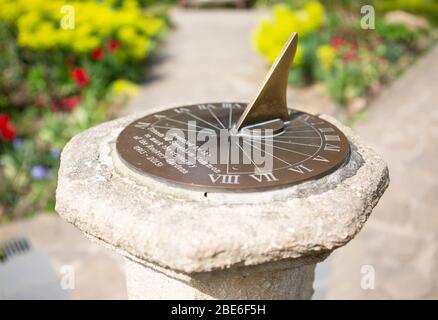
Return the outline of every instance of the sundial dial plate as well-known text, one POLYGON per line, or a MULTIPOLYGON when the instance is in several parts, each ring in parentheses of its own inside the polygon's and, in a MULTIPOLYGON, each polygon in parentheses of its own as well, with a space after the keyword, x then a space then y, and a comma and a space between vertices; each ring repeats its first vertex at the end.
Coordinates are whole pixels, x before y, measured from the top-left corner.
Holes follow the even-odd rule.
POLYGON ((334 170, 346 160, 349 154, 349 143, 344 134, 332 124, 316 116, 288 109, 286 96, 289 71, 297 48, 298 35, 294 32, 290 37, 266 76, 257 94, 249 104, 228 102, 199 104, 178 107, 148 115, 130 124, 122 131, 117 140, 116 147, 119 157, 126 166, 141 175, 147 175, 185 187, 195 188, 207 191, 242 191, 261 190, 296 184, 306 180, 317 178, 334 170))
POLYGON ((291 119, 280 134, 255 136, 242 134, 233 134, 233 129, 246 107, 246 103, 219 103, 197 104, 170 109, 148 115, 131 123, 119 135, 116 145, 118 156, 127 167, 138 174, 150 176, 176 185, 208 191, 242 191, 261 190, 292 185, 330 173, 344 162, 349 153, 349 143, 344 134, 332 124, 316 116, 301 112, 289 110, 291 119), (210 164, 205 161, 188 163, 189 156, 208 149, 201 147, 211 138, 216 141, 217 152, 210 164), (186 163, 180 158, 169 158, 180 160, 167 162, 166 151, 172 144, 184 152, 186 163), (168 133, 173 129, 179 130, 181 137, 177 139, 168 133), (189 121, 196 125, 188 128, 189 121))

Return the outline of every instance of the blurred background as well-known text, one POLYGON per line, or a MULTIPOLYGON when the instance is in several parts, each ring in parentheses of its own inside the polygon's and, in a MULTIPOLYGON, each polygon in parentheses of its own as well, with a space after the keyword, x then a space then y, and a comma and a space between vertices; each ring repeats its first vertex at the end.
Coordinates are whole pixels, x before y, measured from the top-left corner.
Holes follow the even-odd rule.
POLYGON ((133 112, 141 112, 160 105, 227 100, 246 101, 250 99, 291 32, 299 32, 299 45, 289 79, 289 106, 309 112, 331 114, 350 126, 388 161, 391 184, 360 234, 350 243, 317 267, 314 299, 350 299, 438 298, 438 173, 435 165, 438 160, 438 2, 434 0, 331 1, 205 0, 158 1, 152 0, 126 1, 0 0, 0 298, 126 299, 126 292, 122 261, 117 255, 93 244, 54 213, 54 201, 60 154, 65 143, 74 135, 98 123, 133 112))

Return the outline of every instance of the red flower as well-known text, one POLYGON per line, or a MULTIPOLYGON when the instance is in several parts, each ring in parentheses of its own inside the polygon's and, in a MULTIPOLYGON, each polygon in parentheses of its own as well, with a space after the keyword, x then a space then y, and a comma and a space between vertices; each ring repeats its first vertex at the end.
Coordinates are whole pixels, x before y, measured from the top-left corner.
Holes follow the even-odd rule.
POLYGON ((9 116, 4 114, 0 114, 0 139, 5 141, 9 141, 15 138, 16 135, 16 131, 12 124, 11 124, 9 116))
POLYGON ((55 111, 60 110, 64 107, 63 106, 60 100, 55 98, 53 98, 52 101, 51 107, 52 111, 55 111))
POLYGON ((83 68, 74 68, 71 73, 71 77, 76 83, 80 88, 85 87, 89 82, 89 77, 87 71, 83 68))
POLYGON ((73 96, 65 98, 64 98, 60 100, 59 99, 53 100, 52 105, 52 109, 56 111, 57 110, 64 110, 71 111, 75 109, 79 104, 81 101, 81 97, 79 96, 73 96))
POLYGON ((120 43, 116 40, 113 39, 108 42, 107 47, 110 52, 114 52, 118 50, 120 47, 120 43))
POLYGON ((104 50, 100 48, 98 48, 94 49, 91 53, 91 57, 92 59, 97 61, 98 60, 102 59, 104 56, 104 50))
POLYGON ((63 109, 71 111, 75 109, 79 104, 81 100, 81 97, 79 96, 73 96, 65 98, 64 98, 61 102, 63 109))
POLYGON ((334 37, 331 42, 332 47, 335 49, 339 49, 343 44, 343 42, 344 42, 342 38, 338 37, 334 37))

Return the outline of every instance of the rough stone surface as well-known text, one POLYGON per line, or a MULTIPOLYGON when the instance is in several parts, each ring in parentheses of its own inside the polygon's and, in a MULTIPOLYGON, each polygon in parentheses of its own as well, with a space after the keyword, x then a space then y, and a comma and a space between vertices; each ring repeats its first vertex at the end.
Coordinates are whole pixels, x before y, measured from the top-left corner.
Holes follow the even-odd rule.
POLYGON ((361 228, 388 184, 388 170, 383 160, 369 148, 363 145, 351 131, 328 116, 323 117, 333 122, 343 130, 351 142, 353 150, 349 162, 333 173, 316 181, 311 181, 292 187, 267 192, 230 194, 212 193, 206 198, 203 193, 170 186, 152 179, 146 184, 141 185, 129 176, 123 175, 114 167, 112 151, 115 139, 123 127, 141 115, 131 115, 90 129, 74 137, 63 150, 57 190, 56 209, 59 214, 87 234, 140 261, 184 273, 203 272, 235 266, 254 265, 277 260, 321 255, 347 243, 361 228))
POLYGON ((210 299, 310 299, 313 293, 313 286, 315 263, 296 267, 286 264, 276 263, 280 266, 269 265, 257 270, 248 271, 244 268, 230 269, 179 277, 171 276, 157 271, 130 260, 126 258, 126 269, 128 294, 130 299, 176 299, 180 300, 189 299, 203 300, 210 299))

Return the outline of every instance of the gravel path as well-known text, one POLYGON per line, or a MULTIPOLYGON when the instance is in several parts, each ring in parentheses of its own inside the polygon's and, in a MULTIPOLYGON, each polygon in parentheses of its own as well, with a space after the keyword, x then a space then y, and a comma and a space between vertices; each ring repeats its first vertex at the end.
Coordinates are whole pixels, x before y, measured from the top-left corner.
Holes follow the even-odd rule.
POLYGON ((146 81, 139 94, 132 99, 128 109, 129 112, 141 111, 161 105, 171 105, 195 102, 211 102, 232 99, 238 101, 245 101, 251 98, 257 88, 258 82, 262 81, 266 68, 263 59, 251 48, 250 35, 262 13, 257 11, 241 10, 185 10, 175 9, 172 13, 172 18, 175 28, 168 36, 152 62, 152 67, 146 71, 146 81))

